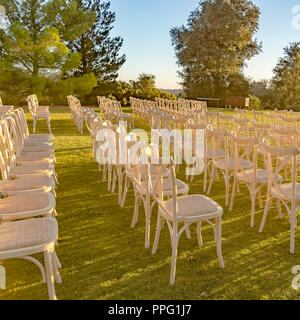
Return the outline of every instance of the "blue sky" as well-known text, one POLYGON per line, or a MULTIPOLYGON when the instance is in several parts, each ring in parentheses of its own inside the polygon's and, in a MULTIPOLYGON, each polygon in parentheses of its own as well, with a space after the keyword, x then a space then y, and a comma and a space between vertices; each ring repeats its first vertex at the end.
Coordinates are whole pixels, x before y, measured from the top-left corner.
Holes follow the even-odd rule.
MULTIPOLYGON (((144 72, 156 75, 157 87, 171 89, 181 87, 177 84, 180 80, 177 75, 178 65, 177 67, 173 46, 172 48, 169 31, 172 27, 181 25, 186 23, 189 13, 197 7, 199 2, 198 0, 111 0, 111 9, 116 12, 116 20, 112 34, 121 36, 124 40, 124 45, 122 51, 127 55, 127 60, 119 73, 119 79, 122 80, 136 79, 139 74, 144 72)), ((272 71, 278 59, 283 53, 283 48, 287 46, 289 42, 300 41, 300 29, 295 29, 292 24, 293 18, 297 15, 292 13, 292 8, 297 5, 300 5, 300 0, 252 0, 261 9, 260 28, 256 36, 263 44, 263 52, 248 62, 248 66, 245 70, 245 74, 256 80, 270 78, 272 77, 272 71)))

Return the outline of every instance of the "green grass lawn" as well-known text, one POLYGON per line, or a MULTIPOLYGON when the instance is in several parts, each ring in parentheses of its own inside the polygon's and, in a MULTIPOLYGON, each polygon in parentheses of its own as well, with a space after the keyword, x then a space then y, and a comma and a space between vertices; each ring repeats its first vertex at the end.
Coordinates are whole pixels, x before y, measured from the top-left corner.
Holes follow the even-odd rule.
MULTIPOLYGON (((258 230, 263 210, 257 209, 255 217, 255 228, 250 229, 250 206, 249 193, 246 187, 241 187, 241 192, 236 196, 234 209, 230 214, 224 205, 224 181, 214 182, 211 197, 224 207, 222 244, 225 269, 221 270, 218 263, 212 228, 204 224, 203 231, 204 248, 198 248, 195 225, 191 227, 192 240, 187 240, 184 233, 180 241, 178 253, 176 281, 174 286, 169 286, 169 280, 171 249, 169 234, 166 225, 162 232, 157 253, 153 256, 150 249, 144 249, 144 216, 141 208, 138 224, 134 230, 130 228, 134 203, 134 196, 131 189, 124 208, 120 208, 117 201, 117 194, 107 193, 107 183, 102 181, 102 174, 98 171, 91 155, 91 139, 86 129, 82 135, 78 133, 67 109, 51 109, 51 123, 55 137, 54 141, 58 175, 60 183, 57 190, 57 206, 59 229, 59 244, 57 252, 63 267, 61 274, 63 283, 55 286, 58 299, 244 299, 300 299, 300 294, 290 286, 294 276, 291 271, 293 266, 300 264, 300 227, 296 233, 296 252, 293 256, 289 252, 289 225, 286 212, 284 219, 280 220, 275 207, 270 211, 263 234, 259 234, 258 230)), ((21 260, 9 260, 4 262, 7 272, 7 289, 0 291, 0 299, 48 299, 46 284, 42 284, 40 272, 32 263, 21 260)), ((203 176, 199 176, 190 184, 190 194, 202 193, 203 176)), ((151 229, 151 245, 155 235, 156 213, 154 210, 151 229)), ((46 125, 41 119, 37 126, 37 132, 46 132, 46 125)), ((142 127, 142 123, 136 123, 137 127, 142 127)), ((183 173, 178 177, 184 179, 183 173)), ((31 120, 28 125, 32 128, 31 120)))

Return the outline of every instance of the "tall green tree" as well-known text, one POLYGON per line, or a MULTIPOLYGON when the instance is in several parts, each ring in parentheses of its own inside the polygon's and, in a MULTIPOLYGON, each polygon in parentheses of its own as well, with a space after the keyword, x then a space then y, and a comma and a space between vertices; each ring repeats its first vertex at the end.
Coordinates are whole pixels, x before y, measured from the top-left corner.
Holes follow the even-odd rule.
POLYGON ((277 108, 290 108, 296 110, 300 110, 300 42, 290 43, 290 45, 284 49, 284 56, 280 58, 276 66, 273 71, 274 75, 272 81, 274 85, 274 89, 276 98, 277 108))
POLYGON ((216 97, 223 97, 227 95, 239 95, 247 93, 249 86, 247 79, 243 76, 243 70, 248 60, 261 51, 261 46, 254 37, 254 35, 258 29, 258 24, 260 13, 259 8, 249 0, 202 0, 199 4, 199 8, 192 12, 188 20, 187 25, 171 29, 170 33, 175 50, 178 64, 181 67, 179 73, 186 96, 196 98, 201 96, 216 97))
POLYGON ((95 18, 93 12, 85 12, 77 6, 76 2, 72 1, 60 0, 46 1, 48 0, 0 0, 0 4, 4 6, 6 10, 7 20, 7 27, 1 31, 0 38, 0 58, 15 67, 25 71, 36 77, 44 73, 61 71, 63 73, 70 71, 79 65, 81 57, 79 53, 74 53, 69 50, 63 40, 71 40, 80 35, 91 26, 95 18), (66 32, 71 20, 83 22, 73 25, 71 34, 66 32))
POLYGON ((81 54, 82 58, 81 62, 75 73, 77 75, 82 75, 88 73, 93 72, 99 81, 110 81, 115 80, 118 76, 118 71, 125 62, 126 58, 124 54, 120 56, 120 50, 123 44, 123 39, 120 37, 111 37, 110 33, 113 27, 116 17, 115 13, 110 10, 110 2, 104 2, 100 0, 77 0, 78 6, 86 11, 93 10, 96 14, 96 19, 92 27, 80 37, 74 41, 70 42, 69 47, 73 52, 81 54))
POLYGON ((156 97, 159 97, 176 100, 176 96, 170 93, 161 91, 157 87, 156 89, 155 80, 156 80, 155 75, 143 73, 138 76, 138 78, 136 81, 132 80, 130 80, 130 84, 132 88, 132 92, 135 97, 148 100, 152 100, 156 97))
MULTIPOLYGON (((52 85, 49 80, 55 81, 56 86, 58 80, 66 79, 72 75, 74 69, 77 68, 81 61, 81 55, 70 51, 66 44, 67 43, 74 40, 91 27, 95 19, 95 14, 91 11, 86 11, 77 7, 77 0, 0 0, 0 5, 5 6, 6 16, 6 24, 4 29, 0 30, 0 86, 9 93, 14 92, 14 87, 19 89, 24 95, 30 92, 41 93, 45 93, 52 85), (7 80, 9 85, 6 89, 6 82, 7 80)), ((88 79, 92 80, 90 84, 91 88, 96 84, 91 75, 88 79)))

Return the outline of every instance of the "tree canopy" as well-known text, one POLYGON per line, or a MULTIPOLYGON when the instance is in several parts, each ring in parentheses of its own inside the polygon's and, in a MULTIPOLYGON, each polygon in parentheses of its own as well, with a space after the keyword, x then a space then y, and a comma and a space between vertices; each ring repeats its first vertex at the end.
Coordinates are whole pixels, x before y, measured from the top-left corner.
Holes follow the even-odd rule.
POLYGON ((274 85, 275 96, 278 109, 279 108, 287 108, 296 110, 300 110, 300 42, 296 42, 294 43, 290 43, 290 45, 284 49, 284 56, 280 58, 274 70, 274 76, 272 81, 274 85))
POLYGON ((175 50, 178 64, 181 67, 179 73, 186 96, 193 98, 204 96, 211 97, 223 97, 227 95, 240 95, 247 94, 249 89, 249 83, 243 74, 243 69, 246 65, 246 61, 250 59, 261 51, 261 45, 254 37, 257 30, 260 13, 259 8, 253 4, 251 0, 202 0, 196 10, 191 13, 186 26, 176 27, 171 29, 170 33, 175 50))
POLYGON ((92 10, 96 15, 95 21, 91 28, 68 45, 72 52, 80 53, 82 58, 80 64, 75 73, 77 75, 81 75, 92 72, 94 73, 98 81, 108 81, 115 80, 118 75, 118 71, 125 62, 126 58, 124 54, 122 55, 119 54, 121 48, 123 44, 123 39, 120 37, 110 37, 110 31, 112 30, 116 17, 115 13, 110 10, 110 2, 104 2, 100 0, 77 0, 78 6, 86 11, 92 10))
POLYGON ((110 80, 116 78, 118 69, 125 62, 125 56, 117 56, 124 40, 118 37, 112 39, 108 36, 116 15, 109 10, 110 3, 97 0, 0 0, 0 4, 6 9, 6 19, 4 29, 0 30, 0 84, 6 103, 24 102, 25 95, 36 93, 46 103, 65 103, 67 94, 76 94, 82 97, 90 93, 97 84, 97 79, 110 80), (84 45, 77 50, 74 46, 79 43, 84 45))

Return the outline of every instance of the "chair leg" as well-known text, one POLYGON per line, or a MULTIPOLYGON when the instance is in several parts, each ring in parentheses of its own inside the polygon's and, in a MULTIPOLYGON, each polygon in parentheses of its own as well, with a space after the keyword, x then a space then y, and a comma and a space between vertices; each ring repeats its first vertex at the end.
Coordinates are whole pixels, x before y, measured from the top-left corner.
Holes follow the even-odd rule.
POLYGON ((237 187, 238 182, 237 181, 236 177, 234 177, 234 180, 232 192, 230 203, 229 210, 230 213, 233 209, 234 200, 237 187))
POLYGON ((290 253, 293 254, 294 254, 295 244, 295 221, 296 215, 295 217, 295 212, 292 212, 291 210, 291 215, 290 232, 290 253))
POLYGON ((62 266, 56 253, 56 252, 55 248, 53 252, 53 258, 56 260, 56 264, 59 269, 63 268, 62 267, 62 266))
POLYGON ((202 237, 201 228, 202 222, 199 222, 197 225, 197 238, 199 247, 202 247, 203 245, 203 241, 202 237))
POLYGON ((35 118, 33 118, 33 134, 35 134, 36 124, 37 119, 35 118))
POLYGON ((207 169, 208 171, 207 166, 207 164, 205 164, 204 173, 203 189, 204 194, 206 192, 207 182, 207 169))
POLYGON ((229 178, 228 175, 226 175, 225 180, 225 206, 228 207, 229 203, 229 180, 228 182, 229 178))
POLYGON ((209 186, 207 191, 207 195, 209 195, 211 191, 212 185, 214 178, 216 168, 213 166, 212 169, 210 180, 209 186))
POLYGON ((261 188, 258 189, 258 195, 259 207, 261 210, 264 206, 262 201, 261 192, 261 188))
POLYGON ((46 121, 48 128, 50 134, 52 134, 52 132, 50 122, 50 118, 49 118, 47 119, 46 120, 46 121))
POLYGON ((187 239, 191 239, 191 234, 190 233, 189 226, 187 226, 185 230, 186 235, 187 239))
POLYGON ((151 216, 150 199, 147 195, 144 201, 145 219, 145 248, 149 248, 150 246, 150 230, 151 216))
POLYGON ((260 227, 259 232, 262 233, 264 228, 265 223, 269 209, 270 209, 270 204, 271 200, 269 199, 267 199, 265 207, 262 221, 260 227))
POLYGON ((44 256, 46 273, 47 283, 49 298, 51 300, 57 300, 55 293, 54 280, 53 266, 52 257, 52 252, 46 251, 44 251, 44 256))
POLYGON ((252 185, 251 201, 251 216, 250 227, 252 228, 254 227, 255 219, 255 213, 256 197, 256 186, 254 185, 253 187, 252 185))
POLYGON ((103 164, 103 174, 102 181, 105 181, 106 180, 107 166, 106 164, 103 164))
POLYGON ((178 241, 177 236, 177 232, 173 232, 178 230, 174 229, 173 228, 172 243, 172 257, 171 264, 170 281, 170 285, 174 285, 175 281, 176 268, 177 254, 178 241))
POLYGON ((129 186, 130 182, 129 178, 126 175, 125 177, 125 183, 124 188, 123 195, 121 203, 121 207, 124 207, 125 202, 129 186))
POLYGON ((62 283, 61 277, 58 268, 59 270, 59 267, 57 263, 57 261, 54 255, 54 253, 53 251, 52 258, 53 270, 55 281, 55 282, 60 284, 61 283, 62 283))
POLYGON ((119 166, 118 171, 118 203, 121 204, 122 198, 122 191, 123 181, 123 177, 122 173, 121 166, 119 166))
POLYGON ((133 217, 131 225, 131 228, 134 228, 138 220, 139 203, 140 202, 139 199, 140 201, 138 194, 135 193, 135 204, 133 217))
POLYGON ((153 255, 156 254, 159 240, 160 236, 160 233, 162 228, 162 224, 160 215, 158 212, 157 224, 155 238, 152 250, 152 253, 153 255))
POLYGON ((220 268, 225 268, 224 263, 222 255, 222 224, 221 217, 218 217, 216 222, 217 224, 217 254, 219 262, 220 268))
POLYGON ((281 219, 283 219, 283 214, 282 213, 280 200, 278 198, 277 203, 277 208, 280 220, 281 219))
POLYGON ((108 169, 107 167, 108 171, 108 191, 111 191, 111 181, 112 177, 111 176, 111 172, 112 170, 111 165, 108 165, 108 169))
POLYGON ((112 172, 113 176, 112 178, 112 182, 111 193, 114 193, 115 192, 116 182, 117 177, 115 176, 117 175, 116 172, 116 167, 113 167, 112 172))

